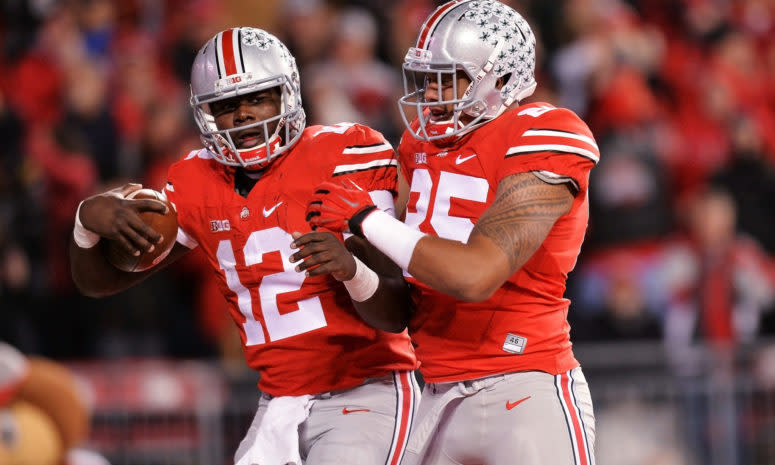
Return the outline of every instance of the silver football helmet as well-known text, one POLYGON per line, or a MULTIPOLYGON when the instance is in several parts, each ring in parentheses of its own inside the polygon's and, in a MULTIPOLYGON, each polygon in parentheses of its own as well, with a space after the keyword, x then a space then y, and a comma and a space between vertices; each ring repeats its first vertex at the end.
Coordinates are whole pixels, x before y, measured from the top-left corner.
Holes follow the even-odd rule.
POLYGON ((422 26, 415 46, 408 49, 403 66, 405 96, 399 99, 399 106, 405 124, 415 138, 439 143, 452 141, 500 115, 513 103, 531 95, 537 85, 534 77, 536 40, 526 20, 512 8, 494 0, 454 0, 439 7, 432 13, 422 26), (431 80, 437 81, 440 90, 443 82, 452 82, 455 99, 444 100, 440 92, 437 100, 428 101, 425 97, 425 88, 431 80), (429 107, 452 104, 454 109, 451 119, 435 122, 430 115, 429 107), (458 93, 456 75, 461 70, 470 80, 470 84, 462 93, 458 93), (410 118, 415 113, 420 127, 413 131, 410 118), (498 78, 503 78, 501 87, 497 88, 498 78), (466 115, 468 122, 461 121, 461 115, 466 115))
POLYGON ((190 101, 203 142, 217 160, 225 165, 260 168, 292 146, 299 138, 304 130, 306 119, 302 105, 298 71, 295 60, 283 43, 273 35, 260 29, 248 27, 241 27, 220 31, 199 50, 191 70, 190 101), (280 113, 274 117, 228 130, 218 130, 209 104, 215 101, 268 89, 274 87, 280 88, 281 102, 280 113), (233 137, 236 133, 255 126, 263 131, 263 143, 251 148, 238 149, 233 137), (276 127, 270 133, 270 127, 276 122, 276 127))

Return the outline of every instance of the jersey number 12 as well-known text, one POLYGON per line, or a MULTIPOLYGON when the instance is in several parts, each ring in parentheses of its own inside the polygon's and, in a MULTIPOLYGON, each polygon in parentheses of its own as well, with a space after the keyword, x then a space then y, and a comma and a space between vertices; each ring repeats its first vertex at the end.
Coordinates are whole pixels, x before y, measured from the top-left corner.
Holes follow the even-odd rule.
MULTIPOLYGON (((327 326, 320 299, 316 297, 298 300, 298 310, 280 314, 276 298, 280 294, 300 290, 305 277, 304 273, 296 272, 289 258, 293 252, 290 246, 292 236, 277 226, 251 233, 243 249, 246 265, 248 267, 262 263, 265 253, 280 252, 284 271, 263 276, 257 291, 260 299, 263 318, 270 341, 276 341, 327 326)), ((224 271, 227 286, 236 294, 240 313, 247 319, 242 325, 246 338, 246 347, 266 343, 262 324, 254 318, 253 301, 250 290, 243 285, 236 270, 236 260, 231 240, 222 240, 218 245, 217 256, 220 268, 224 271)))

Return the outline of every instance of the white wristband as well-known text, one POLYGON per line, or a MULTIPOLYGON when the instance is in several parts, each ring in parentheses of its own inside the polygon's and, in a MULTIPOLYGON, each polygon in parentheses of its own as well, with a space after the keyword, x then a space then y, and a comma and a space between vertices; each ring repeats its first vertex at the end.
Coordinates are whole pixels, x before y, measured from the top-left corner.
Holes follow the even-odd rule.
POLYGON ((403 223, 384 211, 377 210, 366 216, 361 225, 362 231, 367 240, 384 253, 403 269, 407 270, 417 243, 425 234, 403 223))
POLYGON ((372 296, 377 290, 379 283, 379 278, 377 274, 363 263, 357 257, 353 257, 356 264, 356 272, 352 279, 343 282, 353 300, 357 302, 363 302, 372 296))
POLYGON ((82 224, 80 220, 80 209, 83 203, 83 200, 79 205, 75 217, 75 224, 73 232, 74 242, 81 248, 86 248, 86 249, 94 247, 100 241, 100 235, 86 229, 82 224))

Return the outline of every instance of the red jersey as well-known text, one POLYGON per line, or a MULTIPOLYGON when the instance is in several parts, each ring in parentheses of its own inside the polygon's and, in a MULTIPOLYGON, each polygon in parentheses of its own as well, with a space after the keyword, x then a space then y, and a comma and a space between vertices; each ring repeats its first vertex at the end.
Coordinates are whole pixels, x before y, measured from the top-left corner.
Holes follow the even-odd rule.
POLYGON ((309 126, 295 145, 269 165, 245 198, 235 192, 235 170, 216 161, 207 150, 194 151, 170 167, 165 192, 176 207, 180 230, 178 241, 190 247, 198 245, 205 253, 240 334, 247 364, 260 373, 259 389, 275 396, 311 394, 357 386, 366 378, 381 376, 393 370, 414 370, 417 364, 407 334, 394 334, 373 329, 360 319, 344 286, 329 276, 305 277, 290 261, 292 232, 310 232, 305 217, 307 203, 316 185, 327 180, 336 182, 352 180, 366 190, 396 190, 397 162, 392 148, 378 132, 360 125, 343 122, 337 126, 309 126))
POLYGON ((559 374, 578 366, 571 349, 567 313, 570 302, 563 297, 567 276, 574 266, 582 244, 588 220, 587 192, 589 172, 599 159, 598 148, 588 127, 573 112, 542 103, 521 106, 505 113, 462 138, 453 146, 441 148, 405 133, 399 147, 400 163, 411 189, 405 222, 423 232, 445 238, 465 242, 482 213, 494 202, 498 184, 506 177, 516 173, 531 172, 550 183, 570 183, 576 195, 571 211, 559 219, 535 254, 486 301, 474 303, 460 301, 439 292, 411 277, 406 277, 416 288, 417 309, 409 328, 424 378, 431 383, 477 378, 500 373, 533 370, 559 374))

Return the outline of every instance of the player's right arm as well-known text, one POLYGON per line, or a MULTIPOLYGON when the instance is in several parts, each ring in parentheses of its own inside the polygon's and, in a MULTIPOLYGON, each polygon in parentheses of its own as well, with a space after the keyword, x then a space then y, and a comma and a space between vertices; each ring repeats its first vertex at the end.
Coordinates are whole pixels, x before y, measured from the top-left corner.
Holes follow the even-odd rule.
POLYGON ((348 229, 351 233, 366 239, 403 269, 407 269, 414 277, 441 292, 465 301, 479 302, 487 299, 532 256, 547 236, 555 222, 571 210, 574 197, 572 191, 564 184, 548 184, 529 172, 510 175, 499 184, 495 201, 483 214, 466 243, 425 234, 408 226, 377 208, 364 193, 331 183, 320 184, 308 206, 308 217, 311 225, 341 231, 348 229))
MULTIPOLYGON (((364 239, 356 236, 350 236, 342 243, 337 236, 329 232, 317 231, 303 235, 294 232, 294 248, 301 249, 291 257, 291 262, 298 262, 297 269, 305 272, 312 276, 327 274, 344 283, 351 296, 354 307, 362 319, 372 327, 389 332, 401 332, 408 326, 413 307, 408 283, 404 279, 402 271, 388 256, 364 239)), ((409 193, 409 186, 399 169, 397 176, 397 193, 394 203, 394 213, 399 218, 403 218, 409 193)))
POLYGON ((368 240, 416 279, 439 291, 464 301, 479 302, 489 299, 505 281, 524 265, 539 248, 559 219, 571 212, 577 195, 586 191, 589 171, 599 160, 599 151, 588 127, 572 112, 551 107, 524 110, 530 122, 529 128, 515 133, 514 140, 509 140, 494 172, 497 188, 494 201, 476 222, 466 242, 426 234, 417 228, 406 225, 376 208, 363 193, 330 183, 322 183, 307 206, 310 225, 339 231, 347 230, 368 240))
POLYGON ((411 302, 409 286, 404 279, 400 268, 385 255, 364 239, 354 236, 348 238, 343 244, 337 236, 330 232, 315 231, 306 234, 294 233, 293 247, 299 250, 290 257, 291 262, 297 263, 297 270, 312 276, 327 274, 344 283, 351 297, 354 307, 363 320, 372 327, 389 332, 401 332, 407 327, 411 314, 411 302))
MULTIPOLYGON (((164 213, 167 207, 162 202, 148 199, 131 200, 123 198, 130 193, 141 188, 140 184, 127 184, 121 187, 90 197, 83 201, 78 212, 78 219, 84 229, 101 237, 117 241, 130 253, 138 253, 142 250, 147 250, 161 239, 158 233, 142 221, 138 214, 145 211, 164 213)), ((71 234, 69 253, 72 279, 81 293, 91 297, 102 297, 114 294, 131 287, 184 255, 190 249, 176 243, 168 256, 157 265, 143 272, 123 272, 112 265, 106 260, 104 241, 100 241, 90 247, 79 246, 71 234)))

